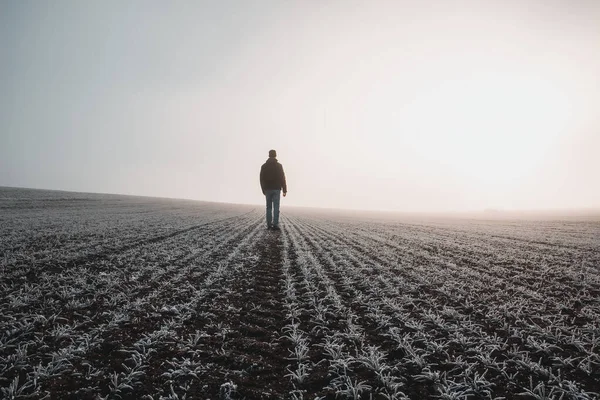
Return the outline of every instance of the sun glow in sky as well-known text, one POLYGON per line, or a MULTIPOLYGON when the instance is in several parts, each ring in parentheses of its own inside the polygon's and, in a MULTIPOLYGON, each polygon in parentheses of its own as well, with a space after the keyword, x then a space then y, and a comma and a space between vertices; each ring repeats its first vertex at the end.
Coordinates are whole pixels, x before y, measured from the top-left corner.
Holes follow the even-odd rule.
POLYGON ((563 94, 557 91, 550 82, 539 81, 534 77, 524 79, 514 76, 488 76, 466 80, 457 80, 439 85, 435 90, 418 95, 413 102, 399 112, 400 129, 414 132, 410 145, 413 151, 432 161, 441 160, 457 174, 477 180, 482 184, 487 181, 500 188, 516 179, 532 174, 552 145, 566 129, 570 105, 563 94))
POLYGON ((129 1, 81 2, 64 0, 53 2, 18 1, 0 4, 0 46, 5 49, 0 74, 0 185, 147 195, 258 204, 263 201, 258 184, 258 171, 270 148, 276 148, 288 178, 290 192, 283 205, 411 211, 463 211, 489 208, 530 209, 600 207, 600 39, 600 2, 592 0, 452 1, 195 2, 129 1))

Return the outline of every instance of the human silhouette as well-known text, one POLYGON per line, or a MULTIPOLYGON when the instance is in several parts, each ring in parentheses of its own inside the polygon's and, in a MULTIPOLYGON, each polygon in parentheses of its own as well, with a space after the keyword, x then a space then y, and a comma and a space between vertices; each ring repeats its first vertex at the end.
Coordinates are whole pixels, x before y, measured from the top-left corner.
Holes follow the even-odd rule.
POLYGON ((277 154, 275 150, 269 150, 269 157, 266 162, 262 165, 260 173, 260 182, 262 191, 266 198, 266 215, 267 229, 276 230, 280 230, 279 225, 280 195, 282 189, 284 198, 287 193, 287 189, 286 180, 283 167, 277 160, 277 154))

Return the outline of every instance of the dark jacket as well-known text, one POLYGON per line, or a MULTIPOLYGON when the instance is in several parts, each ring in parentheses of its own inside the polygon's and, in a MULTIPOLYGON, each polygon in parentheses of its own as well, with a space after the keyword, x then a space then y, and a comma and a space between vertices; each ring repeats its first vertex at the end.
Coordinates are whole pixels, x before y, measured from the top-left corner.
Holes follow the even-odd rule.
POLYGON ((260 182, 263 193, 267 190, 278 190, 283 189, 283 193, 287 193, 287 188, 285 176, 282 165, 278 162, 275 157, 270 158, 262 165, 260 173, 260 182))

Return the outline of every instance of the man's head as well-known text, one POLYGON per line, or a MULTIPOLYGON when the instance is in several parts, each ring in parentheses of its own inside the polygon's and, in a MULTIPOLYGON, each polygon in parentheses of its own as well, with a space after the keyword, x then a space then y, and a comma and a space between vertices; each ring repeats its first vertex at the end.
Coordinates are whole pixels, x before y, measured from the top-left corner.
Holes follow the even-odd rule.
POLYGON ((275 150, 270 150, 269 153, 269 158, 273 158, 277 157, 277 154, 275 150))

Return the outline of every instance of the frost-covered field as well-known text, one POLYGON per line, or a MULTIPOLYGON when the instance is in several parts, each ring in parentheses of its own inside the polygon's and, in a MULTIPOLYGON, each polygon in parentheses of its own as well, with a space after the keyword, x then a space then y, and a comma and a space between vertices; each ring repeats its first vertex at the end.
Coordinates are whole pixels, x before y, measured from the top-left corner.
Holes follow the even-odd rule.
POLYGON ((260 398, 487 399, 594 399, 600 391, 600 219, 541 221, 409 220, 283 209, 281 233, 264 230, 263 208, 173 200, 0 188, 0 385, 3 398, 142 399, 256 399, 260 398))

